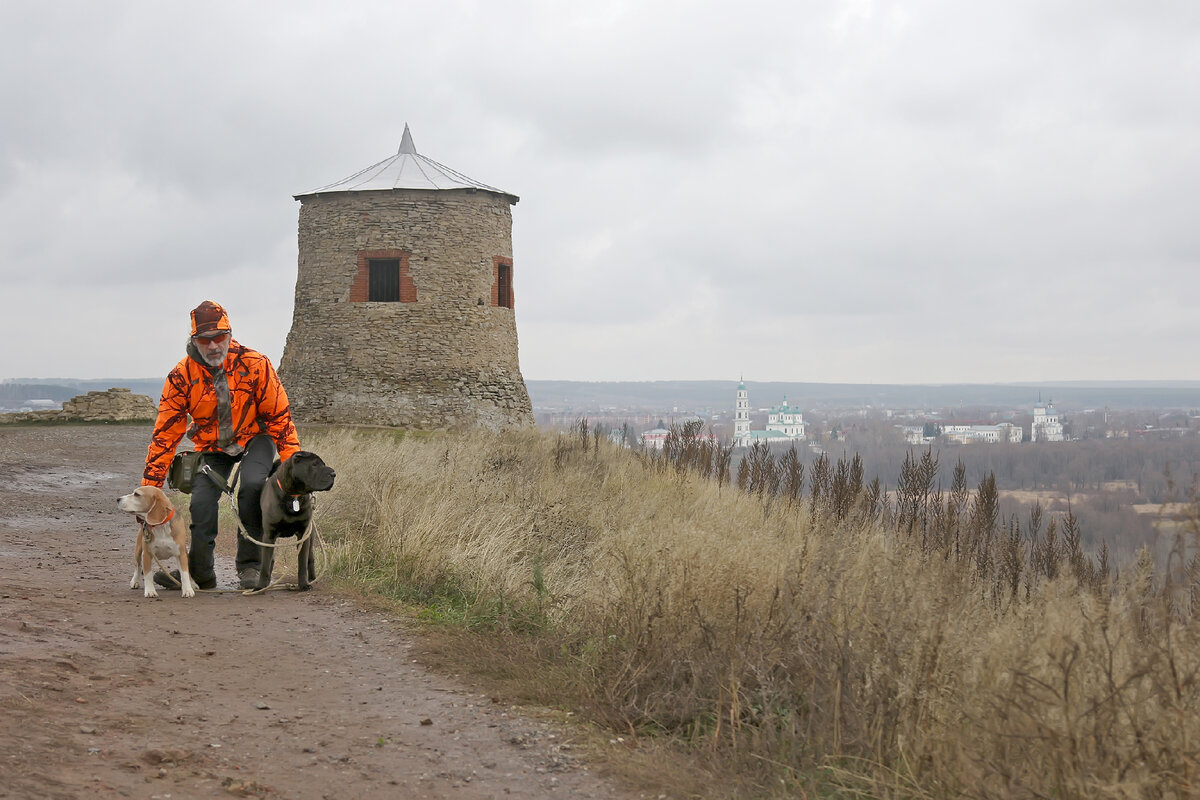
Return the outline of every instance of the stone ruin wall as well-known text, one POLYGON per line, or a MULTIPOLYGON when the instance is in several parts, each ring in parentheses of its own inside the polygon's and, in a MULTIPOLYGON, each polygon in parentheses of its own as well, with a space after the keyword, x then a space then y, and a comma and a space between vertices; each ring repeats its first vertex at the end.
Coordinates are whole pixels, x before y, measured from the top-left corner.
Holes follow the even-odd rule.
POLYGON ((66 401, 61 410, 45 410, 0 414, 0 423, 55 422, 151 422, 157 417, 157 404, 147 395, 132 394, 130 388, 111 388, 105 391, 92 391, 66 401))
POLYGON ((517 334, 513 309, 491 306, 495 256, 512 258, 510 205, 506 197, 486 192, 397 190, 386 192, 357 192, 303 197, 299 218, 299 258, 293 322, 279 368, 296 419, 315 422, 392 425, 425 429, 460 428, 481 425, 492 430, 533 423, 531 404, 518 364, 517 334), (417 302, 351 302, 351 291, 359 270, 360 251, 405 251, 417 302))

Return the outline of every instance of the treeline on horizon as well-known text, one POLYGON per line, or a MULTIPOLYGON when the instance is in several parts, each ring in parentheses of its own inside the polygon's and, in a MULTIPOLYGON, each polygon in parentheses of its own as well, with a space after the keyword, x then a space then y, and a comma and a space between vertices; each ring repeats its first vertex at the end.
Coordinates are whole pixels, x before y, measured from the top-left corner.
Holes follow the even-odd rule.
POLYGON ((51 400, 62 403, 68 400, 80 393, 75 388, 52 384, 32 384, 0 383, 0 408, 17 408, 31 400, 51 400))
POLYGON ((908 453, 931 448, 943 456, 937 479, 948 486, 952 470, 957 459, 965 464, 968 480, 975 484, 991 473, 1002 490, 1058 492, 1067 498, 1106 491, 1120 496, 1125 503, 1165 503, 1179 500, 1179 485, 1189 486, 1200 469, 1200 437, 1166 438, 1143 437, 1130 439, 1097 439, 1039 444, 939 445, 876 444, 854 439, 828 444, 827 448, 835 454, 844 451, 861 456, 868 474, 885 477, 896 474, 908 453), (1129 489, 1115 491, 1111 487, 1114 482, 1130 482, 1129 489))
POLYGON ((45 379, 25 382, 13 381, 0 381, 0 408, 18 408, 31 400, 52 400, 58 402, 64 402, 89 391, 100 391, 115 387, 128 388, 131 392, 148 396, 157 404, 165 378, 165 374, 161 378, 149 379, 122 379, 118 378, 78 380, 70 379, 45 379))
POLYGON ((957 463, 963 464, 968 485, 975 487, 991 475, 1002 494, 999 507, 1002 518, 1029 519, 1033 504, 1002 493, 1034 491, 1057 496, 1042 503, 1046 511, 1062 512, 1069 508, 1081 524, 1084 548, 1092 553, 1105 541, 1118 561, 1129 561, 1143 545, 1159 554, 1161 539, 1155 526, 1160 515, 1135 512, 1133 506, 1147 504, 1160 505, 1188 500, 1200 473, 1200 438, 1091 439, 1061 443, 921 446, 876 442, 852 437, 831 452, 835 455, 858 455, 868 478, 878 475, 888 489, 895 487, 904 462, 914 453, 933 452, 938 464, 934 487, 950 487, 957 463))

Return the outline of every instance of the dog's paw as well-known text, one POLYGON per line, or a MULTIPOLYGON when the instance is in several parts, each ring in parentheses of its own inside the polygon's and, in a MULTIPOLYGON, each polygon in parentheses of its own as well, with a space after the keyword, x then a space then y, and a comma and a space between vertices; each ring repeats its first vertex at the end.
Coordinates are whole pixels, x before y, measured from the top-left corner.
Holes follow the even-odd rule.
POLYGON ((144 597, 149 598, 157 598, 157 591, 152 580, 145 580, 144 597))
POLYGON ((196 588, 198 588, 194 581, 188 576, 185 575, 183 580, 181 580, 181 591, 182 597, 187 598, 194 597, 196 588))
POLYGON ((251 588, 256 591, 261 591, 266 589, 270 586, 272 577, 271 572, 260 569, 257 580, 251 588))
POLYGON ((133 590, 137 589, 139 586, 139 579, 136 574, 131 580, 129 586, 130 589, 133 590))

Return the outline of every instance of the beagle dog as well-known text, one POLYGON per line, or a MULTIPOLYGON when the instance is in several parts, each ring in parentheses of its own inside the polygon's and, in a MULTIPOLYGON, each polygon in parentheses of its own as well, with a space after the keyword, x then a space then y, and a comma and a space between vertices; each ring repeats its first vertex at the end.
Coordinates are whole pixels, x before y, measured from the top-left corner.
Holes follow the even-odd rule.
POLYGON ((193 597, 197 586, 190 576, 187 558, 186 541, 186 527, 163 490, 153 486, 140 486, 131 493, 117 499, 118 509, 133 514, 141 525, 135 549, 135 569, 130 584, 130 589, 136 589, 140 578, 144 587, 144 597, 158 597, 152 577, 153 558, 157 557, 161 562, 176 556, 180 566, 181 595, 186 598, 193 597))

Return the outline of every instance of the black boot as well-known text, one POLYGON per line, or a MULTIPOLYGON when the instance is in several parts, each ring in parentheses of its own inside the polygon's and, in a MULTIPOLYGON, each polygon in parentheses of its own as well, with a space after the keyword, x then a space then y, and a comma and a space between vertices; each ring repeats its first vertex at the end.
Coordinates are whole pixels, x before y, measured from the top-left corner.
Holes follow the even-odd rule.
MULTIPOLYGON (((154 583, 160 586, 170 589, 177 589, 181 588, 181 574, 179 570, 172 570, 169 574, 161 571, 156 571, 153 576, 154 583)), ((215 578, 206 583, 196 582, 193 576, 193 580, 199 590, 211 590, 216 588, 216 582, 215 578)))
POLYGON ((181 588, 181 574, 179 570, 172 570, 169 574, 161 571, 156 571, 153 576, 153 582, 159 586, 171 589, 177 589, 181 588))

